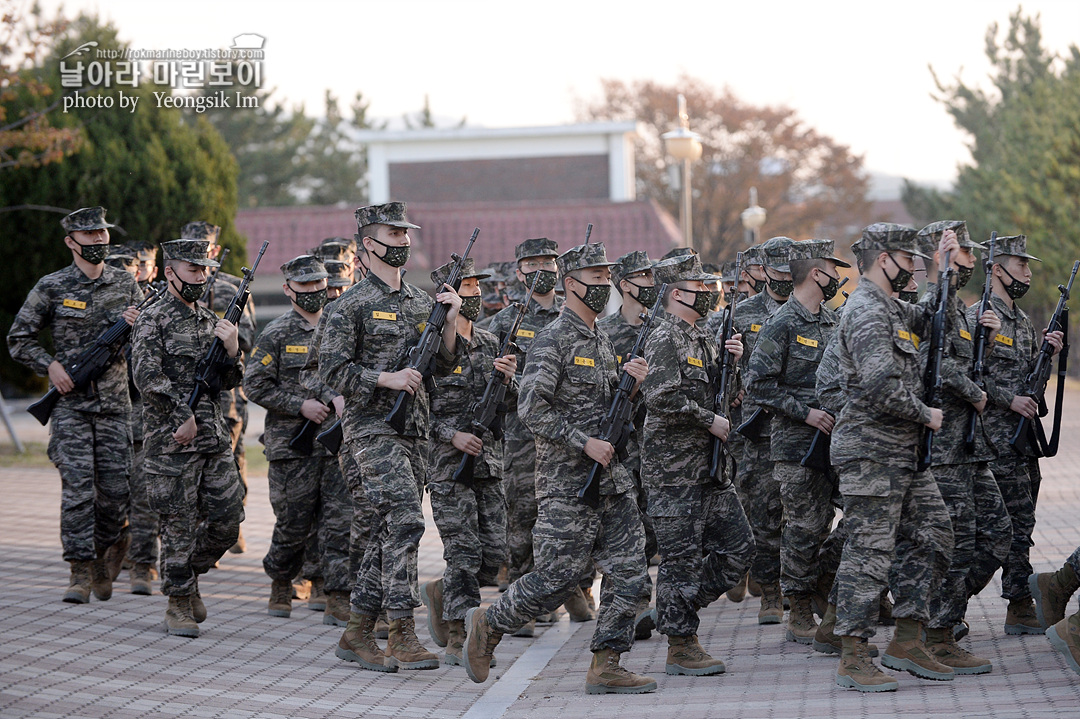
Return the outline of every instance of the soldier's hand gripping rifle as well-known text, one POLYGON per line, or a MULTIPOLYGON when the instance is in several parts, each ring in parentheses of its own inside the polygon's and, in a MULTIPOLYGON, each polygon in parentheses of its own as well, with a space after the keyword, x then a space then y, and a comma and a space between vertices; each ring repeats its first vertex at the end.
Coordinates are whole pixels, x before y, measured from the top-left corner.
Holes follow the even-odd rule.
MULTIPOLYGON (((437 301, 431 312, 418 342, 408 353, 405 368, 417 370, 424 376, 425 384, 429 389, 433 387, 432 377, 435 357, 442 343, 442 335, 448 310, 447 305, 437 301)), ((384 420, 400 435, 404 433, 407 419, 413 396, 405 390, 400 390, 393 407, 384 420)), ((475 228, 462 255, 451 255, 455 262, 445 283, 457 291, 460 286, 464 264, 481 229, 475 228)))
POLYGON ((1075 261, 1067 285, 1058 285, 1060 296, 1045 333, 1061 330, 1064 334, 1064 343, 1058 359, 1057 386, 1053 428, 1051 439, 1047 441, 1040 419, 1048 413, 1045 401, 1045 390, 1050 377, 1054 348, 1044 337, 1033 369, 1026 379, 1022 395, 1037 399, 1039 406, 1038 416, 1034 421, 1022 416, 1009 444, 1020 454, 1042 457, 1052 457, 1056 455, 1060 436, 1061 419, 1068 355, 1068 301, 1073 283, 1080 267, 1080 261, 1075 261))
MULTIPOLYGON (((739 252, 736 259, 735 276, 736 280, 731 301, 725 309, 724 321, 719 344, 723 359, 721 361, 720 382, 714 405, 714 413, 726 419, 730 418, 730 406, 729 395, 736 368, 734 355, 726 349, 726 343, 735 334, 733 319, 738 299, 738 282, 742 272, 743 253, 739 252)), ((718 481, 723 481, 723 457, 725 443, 715 436, 712 439, 709 476, 718 481)))
MULTIPOLYGON (((945 351, 948 302, 952 272, 950 265, 950 253, 946 252, 942 260, 942 267, 939 271, 937 306, 933 316, 929 350, 924 379, 924 404, 932 408, 939 407, 940 397, 943 382, 941 374, 945 351)), ((917 470, 924 471, 930 467, 932 460, 933 439, 935 432, 924 426, 919 444, 917 470)))
MULTIPOLYGON (((130 336, 132 328, 122 316, 70 363, 64 366, 74 385, 74 391, 83 391, 93 382, 100 378, 121 353, 130 336)), ((27 407, 27 411, 44 426, 47 422, 61 396, 60 392, 54 387, 41 399, 27 407)), ((149 285, 147 294, 136 308, 139 312, 160 297, 164 290, 149 285)))
MULTIPOLYGON (((207 353, 196 367, 195 384, 187 402, 188 406, 194 411, 200 399, 204 396, 214 398, 221 391, 222 385, 221 375, 224 368, 234 360, 227 359, 227 352, 222 339, 215 337, 207 353)), ((259 264, 268 246, 269 242, 265 240, 251 268, 242 268, 243 277, 233 297, 225 311, 223 318, 235 325, 239 322, 250 296, 250 285, 259 264)))
MULTIPOLYGON (((601 422, 597 438, 610 443, 620 457, 626 456, 626 446, 634 429, 632 421, 633 403, 631 397, 637 381, 624 369, 607 414, 601 422)), ((631 351, 624 359, 624 364, 641 355, 649 333, 659 311, 668 285, 663 283, 659 289, 658 296, 649 313, 639 315, 643 322, 631 351)), ((594 462, 578 495, 587 505, 594 509, 598 508, 601 475, 605 468, 598 462, 594 462)))
POLYGON ((202 296, 199 301, 209 307, 213 312, 213 307, 209 306, 212 300, 213 290, 217 279, 225 260, 230 252, 230 248, 226 247, 222 251, 218 260, 219 265, 213 272, 207 282, 207 285, 202 296))
MULTIPOLYGON (((980 390, 986 391, 985 370, 985 359, 986 349, 989 338, 989 328, 978 323, 973 343, 974 347, 971 378, 980 390)), ((977 322, 990 307, 992 290, 992 267, 994 263, 994 248, 998 232, 993 231, 990 238, 988 256, 984 264, 985 274, 984 288, 975 320, 977 322)), ((964 435, 965 451, 969 454, 973 454, 976 449, 976 435, 979 413, 971 406, 964 435)))
MULTIPOLYGON (((831 435, 817 429, 806 453, 799 462, 801 466, 827 473, 831 466, 830 452, 831 446, 831 435)), ((844 277, 837 289, 843 288, 850 278, 844 277)), ((849 293, 843 293, 846 303, 849 293)), ((823 407, 819 407, 823 411, 829 412, 823 407)), ((828 413, 833 416, 831 412, 828 413)))
MULTIPOLYGON (((489 378, 482 397, 476 405, 469 431, 480 438, 486 431, 490 431, 495 440, 501 440, 503 436, 502 418, 506 410, 505 399, 508 383, 505 376, 499 369, 494 368, 489 378)), ((532 297, 539 275, 537 272, 523 302, 519 305, 517 314, 510 329, 503 338, 496 357, 504 357, 512 351, 517 351, 516 338, 532 297)), ((473 485, 475 463, 476 457, 463 452, 459 465, 452 475, 452 480, 469 487, 473 485)))

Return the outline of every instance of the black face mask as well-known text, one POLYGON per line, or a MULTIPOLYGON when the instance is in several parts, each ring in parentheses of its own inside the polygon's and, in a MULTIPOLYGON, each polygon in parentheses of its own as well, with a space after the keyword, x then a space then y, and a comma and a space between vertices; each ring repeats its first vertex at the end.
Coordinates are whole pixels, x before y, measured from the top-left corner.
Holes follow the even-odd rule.
POLYGON ((646 308, 652 308, 658 298, 658 288, 654 286, 640 286, 628 280, 629 284, 638 289, 638 293, 634 298, 637 302, 646 308))
POLYGON ((482 296, 475 296, 473 297, 463 297, 461 306, 459 311, 459 315, 470 321, 474 321, 478 318, 482 308, 482 296))
POLYGON ((824 285, 818 284, 823 294, 823 299, 827 302, 834 298, 839 290, 840 282, 839 277, 830 277, 829 281, 824 285))
POLYGON ((1018 280, 1002 266, 1001 267, 1004 273, 1009 276, 1011 283, 1005 286, 1006 293, 1014 300, 1022 298, 1030 288, 1030 284, 1022 282, 1018 280))
POLYGON ((79 254, 83 260, 93 265, 97 265, 102 263, 107 255, 109 246, 108 244, 84 244, 80 243, 72 237, 72 241, 80 247, 79 254))
POLYGON ((919 296, 918 291, 911 291, 903 290, 898 293, 898 299, 905 302, 913 304, 918 302, 919 296))
POLYGON ((525 283, 526 288, 533 287, 535 282, 534 295, 545 295, 551 292, 555 288, 557 281, 557 272, 548 270, 537 270, 530 273, 524 273, 525 283), (535 276, 539 272, 539 277, 535 276))
POLYGON ((205 291, 207 285, 206 281, 199 283, 189 283, 181 279, 177 278, 180 282, 181 286, 177 289, 170 279, 170 284, 177 290, 183 300, 189 303, 194 303, 201 299, 205 291))
POLYGON ((957 288, 963 288, 969 281, 973 275, 974 271, 974 267, 966 267, 960 266, 957 270, 957 288))
POLYGON ((606 306, 610 297, 611 286, 609 283, 601 284, 589 284, 576 280, 575 283, 587 287, 584 297, 576 292, 572 293, 580 300, 591 310, 599 314, 606 306))
POLYGON ((897 276, 890 277, 886 271, 885 275, 890 283, 891 291, 898 292, 903 291, 911 280, 913 273, 900 267, 891 254, 886 254, 898 270, 897 276))
POLYGON ((719 292, 712 290, 695 291, 693 290, 679 290, 682 292, 695 294, 694 303, 688 304, 680 300, 676 300, 681 304, 692 309, 701 317, 705 317, 716 304, 718 300, 719 292))
POLYGON ((766 286, 766 280, 762 279, 758 279, 747 273, 747 276, 755 294, 759 294, 765 290, 766 286))
POLYGON ((773 279, 766 271, 766 275, 769 288, 777 295, 784 298, 789 297, 793 290, 794 285, 792 280, 773 279))
POLYGON ((411 246, 390 246, 372 237, 368 238, 387 249, 382 256, 374 255, 390 266, 396 268, 402 267, 408 260, 410 256, 411 250, 411 246))
POLYGON ((295 302, 300 309, 306 312, 314 314, 322 310, 328 301, 327 288, 306 292, 300 292, 293 290, 295 295, 295 302))

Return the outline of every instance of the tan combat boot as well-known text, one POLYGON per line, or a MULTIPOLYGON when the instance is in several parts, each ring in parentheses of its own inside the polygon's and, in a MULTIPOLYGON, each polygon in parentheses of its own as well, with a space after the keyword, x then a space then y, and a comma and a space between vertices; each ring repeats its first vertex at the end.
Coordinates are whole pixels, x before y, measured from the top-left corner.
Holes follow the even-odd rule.
POLYGON ((466 634, 462 652, 462 656, 468 676, 474 683, 482 683, 487 680, 492 663, 494 650, 502 638, 502 633, 493 629, 488 622, 486 616, 486 608, 476 607, 468 611, 464 622, 466 634))
POLYGON ((139 563, 133 566, 129 573, 132 594, 141 595, 152 595, 151 564, 139 563))
POLYGON ((563 607, 567 610, 570 620, 577 623, 581 623, 594 620, 596 619, 596 613, 590 604, 586 599, 583 592, 580 588, 575 588, 570 594, 564 603, 563 607))
POLYGON ((121 570, 126 556, 131 543, 131 535, 129 530, 125 528, 120 539, 106 550, 103 557, 110 581, 115 581, 121 570))
POLYGON ((93 561, 74 560, 70 562, 71 572, 69 586, 63 598, 63 602, 74 603, 89 603, 91 590, 92 576, 91 568, 93 561))
POLYGON ((643 602, 639 607, 636 615, 634 636, 636 641, 642 641, 650 638, 653 630, 656 628, 656 610, 643 602))
POLYGON ((989 660, 975 656, 958 645, 953 635, 952 628, 926 628, 926 646, 935 659, 952 669, 956 675, 969 675, 989 673, 992 669, 992 664, 989 660))
POLYGON ((389 632, 389 622, 385 610, 383 610, 377 615, 374 627, 374 634, 376 639, 388 640, 389 632))
POLYGON ((531 638, 535 636, 535 629, 537 621, 535 620, 531 620, 524 625, 513 632, 511 636, 516 637, 531 638))
POLYGON ((666 663, 665 672, 670 675, 677 675, 700 676, 724 673, 726 668, 723 662, 710 656, 702 647, 696 635, 688 636, 668 636, 669 646, 666 663))
POLYGON ((311 592, 311 581, 301 577, 297 577, 292 580, 292 598, 302 601, 306 601, 309 597, 311 592))
POLYGON ((620 654, 610 649, 604 649, 594 653, 586 679, 586 694, 637 694, 653 692, 657 687, 656 681, 650 677, 636 674, 628 671, 619 664, 620 654))
POLYGON ((404 618, 391 620, 385 661, 386 665, 397 668, 417 670, 424 669, 434 669, 439 667, 439 659, 437 655, 426 650, 415 634, 415 621, 413 617, 404 618))
POLYGON ((759 625, 773 624, 778 624, 782 622, 784 613, 783 609, 779 583, 761 584, 761 602, 760 609, 758 613, 758 621, 759 625))
POLYGON ((91 586, 94 596, 101 601, 106 601, 110 599, 112 595, 112 579, 110 578, 108 569, 103 558, 95 559, 91 564, 91 586))
POLYGON ((335 654, 338 658, 348 661, 357 663, 362 667, 373 671, 386 672, 396 672, 398 668, 389 666, 385 662, 385 656, 375 640, 374 631, 376 617, 351 611, 346 630, 340 638, 335 654))
POLYGON ((917 677, 939 681, 949 681, 956 678, 952 668, 940 662, 929 651, 922 639, 922 622, 908 618, 897 618, 893 638, 881 659, 882 665, 892 669, 907 671, 917 677))
POLYGON ((838 686, 846 688, 853 688, 861 692, 885 692, 896 691, 899 685, 895 678, 882 672, 873 662, 869 655, 867 639, 859 637, 843 636, 841 657, 835 681, 838 686))
POLYGON ((327 596, 325 591, 324 580, 322 577, 317 577, 311 580, 311 586, 309 595, 307 601, 307 608, 314 611, 325 611, 327 604, 327 596))
POLYGON ((499 593, 507 591, 509 585, 508 572, 508 568, 506 564, 502 564, 498 572, 496 581, 498 586, 499 593))
POLYGON ((1056 624, 1064 618, 1069 599, 1080 587, 1080 582, 1070 564, 1066 564, 1056 572, 1029 575, 1028 584, 1035 603, 1037 616, 1041 625, 1047 628, 1056 624))
POLYGON ((786 634, 786 639, 800 644, 812 644, 818 626, 814 618, 810 594, 795 594, 790 596, 791 608, 789 613, 786 634))
POLYGON ((745 598, 747 591, 747 582, 749 577, 748 573, 741 577, 738 583, 726 592, 726 596, 729 601, 736 603, 741 603, 745 598))
POLYGON ((889 596, 889 590, 885 589, 881 594, 879 601, 879 610, 878 625, 883 626, 895 626, 895 621, 893 614, 893 609, 894 605, 889 596))
POLYGON ((465 637, 465 628, 463 620, 451 620, 447 622, 447 640, 446 649, 443 660, 443 664, 450 666, 461 666, 464 660, 462 654, 465 637))
POLYGON ((292 585, 289 581, 275 579, 272 583, 271 594, 268 604, 268 615, 278 617, 290 617, 291 613, 292 593, 292 585))
POLYGON ((1080 612, 1061 620, 1047 630, 1046 634, 1049 642, 1053 648, 1064 656, 1067 664, 1075 673, 1080 674, 1080 612))
POLYGON ((346 592, 333 591, 328 593, 327 598, 327 603, 322 624, 345 627, 348 625, 351 610, 350 605, 350 594, 346 592))
POLYGON ((762 596, 762 588, 758 581, 748 574, 747 579, 747 593, 753 597, 758 597, 762 596))
MULTIPOLYGON (((835 634, 836 614, 836 606, 831 604, 826 606, 826 611, 815 633, 812 644, 814 650, 824 654, 834 654, 838 655, 842 653, 842 638, 835 634)), ((867 643, 869 657, 879 657, 878 647, 872 643, 867 643)))
POLYGON ((1045 629, 1040 622, 1032 598, 1020 600, 1009 600, 1004 629, 1005 633, 1010 635, 1041 634, 1045 633, 1045 629))
POLYGON ((192 615, 190 595, 169 596, 168 607, 165 616, 165 627, 169 635, 188 637, 194 638, 199 636, 199 627, 192 615))
POLYGON ((428 582, 421 586, 420 591, 422 603, 428 608, 427 619, 429 633, 436 645, 440 647, 447 647, 449 629, 447 622, 443 617, 443 579, 428 582))
POLYGON ((192 616, 196 623, 203 623, 207 617, 207 610, 200 593, 198 582, 198 578, 196 575, 193 591, 190 596, 192 616))
POLYGON ((835 578, 835 573, 824 573, 819 575, 816 587, 814 591, 811 595, 811 603, 814 614, 819 617, 824 617, 829 602, 829 598, 835 578))

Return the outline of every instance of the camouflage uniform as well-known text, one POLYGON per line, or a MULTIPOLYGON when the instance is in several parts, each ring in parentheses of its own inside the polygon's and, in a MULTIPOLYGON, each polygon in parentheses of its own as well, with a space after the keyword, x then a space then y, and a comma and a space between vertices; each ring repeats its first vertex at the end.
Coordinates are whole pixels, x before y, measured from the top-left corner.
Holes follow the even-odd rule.
MULTIPOLYGON (((837 332, 840 386, 848 398, 837 419, 831 439, 831 460, 838 467, 849 534, 837 576, 837 620, 835 633, 842 636, 869 637, 875 633, 881 592, 889 585, 890 569, 896 579, 892 587, 896 600, 893 616, 928 622, 930 591, 940 583, 949 565, 953 542, 949 514, 930 472, 916 472, 917 447, 923 425, 931 419, 930 409, 922 401, 922 372, 914 335, 928 337, 933 308, 898 302, 871 281, 864 279, 850 296, 837 332)), ((862 248, 916 252, 913 229, 881 223, 863 230, 862 248)), ((959 303, 953 294, 949 302, 954 316, 959 303)))
MULTIPOLYGON (((643 532, 631 477, 617 456, 600 475, 600 504, 595 511, 577 497, 594 462, 582 451, 610 406, 619 378, 614 347, 602 330, 592 329, 574 312, 565 308, 560 317, 536 335, 530 346, 519 398, 519 413, 535 436, 538 518, 535 527, 535 569, 514 582, 485 614, 493 630, 510 634, 535 617, 555 610, 577 586, 584 571, 595 561, 612 585, 610 596, 603 597, 591 643, 591 651, 611 650, 625 653, 632 644, 636 613, 647 579, 643 532)), ((560 257, 560 268, 566 271, 607 262, 602 245, 596 243, 571 249, 560 257)))
MULTIPOLYGON (((484 448, 475 460, 472 484, 452 481, 452 477, 464 454, 451 444, 456 432, 474 433, 472 422, 474 408, 484 394, 500 345, 497 337, 474 326, 471 342, 459 336, 461 362, 450 375, 440 380, 437 387, 431 394, 431 420, 428 487, 434 519, 442 539, 444 560, 443 617, 447 621, 464 620, 467 610, 480 604, 480 587, 494 584, 499 570, 506 560, 506 501, 502 483, 502 442, 487 432, 480 435, 484 448)), ((450 272, 449 264, 432 273, 434 285, 441 286, 450 272)), ((485 273, 477 273, 470 257, 462 277, 487 277, 485 273)), ((507 386, 507 398, 517 395, 517 377, 507 386)))
POLYGON ((134 461, 129 481, 130 500, 129 519, 129 528, 131 540, 127 555, 133 564, 145 564, 156 565, 158 560, 158 537, 160 530, 159 516, 150 507, 146 487, 144 439, 144 426, 145 404, 134 380, 134 368, 130 361, 130 345, 127 352, 128 356, 129 393, 131 397, 132 408, 130 425, 133 441, 133 457, 134 461))
MULTIPOLYGON (((65 561, 91 561, 102 555, 106 549, 121 540, 126 522, 129 502, 128 478, 132 462, 130 416, 131 407, 127 384, 127 363, 122 355, 85 391, 74 390, 61 397, 52 412, 48 456, 60 472, 62 487, 61 510, 61 539, 65 561)), ((130 273, 106 265, 97 280, 91 280, 74 264, 39 279, 12 322, 7 338, 11 357, 45 377, 53 359, 67 365, 119 319, 126 307, 140 303, 142 294, 130 273), (39 341, 39 333, 48 327, 56 354, 50 355, 39 341)), ((66 231, 105 227, 103 208, 86 208, 64 218, 66 231)))
MULTIPOLYGON (((294 309, 269 323, 260 335, 246 366, 244 384, 249 399, 267 409, 263 441, 269 465, 268 473, 270 496, 276 519, 270 548, 262 563, 270 578, 283 582, 292 581, 303 563, 307 539, 318 518, 320 552, 313 559, 320 563, 327 592, 348 592, 351 588, 348 534, 352 511, 347 491, 337 460, 318 442, 313 443, 313 452, 308 456, 290 447, 290 441, 306 422, 299 410, 306 399, 325 400, 301 385, 299 376, 313 342, 314 327, 294 309)), ((323 266, 310 256, 302 256, 283 266, 286 278, 299 282, 315 281, 327 276, 323 266)))
MULTIPOLYGON (((424 291, 402 280, 399 291, 392 289, 372 272, 341 296, 332 306, 320 344, 318 366, 320 378, 345 398, 343 451, 354 456, 361 483, 349 483, 352 491, 360 489, 377 512, 379 527, 364 556, 351 596, 352 611, 374 617, 384 605, 392 615, 408 616, 420 604, 417 580, 417 549, 425 528, 421 502, 426 470, 429 397, 422 386, 411 399, 404 432, 400 436, 383 420, 393 406, 399 392, 376 386, 380 373, 400 370, 409 350, 416 345, 435 302, 424 291)), ((388 217, 371 218, 370 213, 389 207, 384 205, 356 210, 358 225, 400 223, 411 228, 416 226, 388 217)), ((435 361, 435 375, 446 376, 456 367, 456 356, 441 345, 435 361)), ((404 204, 391 203, 404 218, 404 204)))
MULTIPOLYGON (((196 575, 207 572, 236 540, 244 516, 243 503, 244 489, 231 451, 227 430, 218 398, 202 396, 194 411, 198 433, 187 446, 179 445, 171 435, 193 415, 186 401, 193 389, 196 367, 212 345, 217 317, 199 305, 192 309, 171 293, 140 314, 132 338, 135 381, 147 404, 144 443, 148 499, 152 509, 161 515, 162 594, 179 597, 196 592, 196 575)), ((206 242, 192 240, 179 240, 161 244, 166 259, 206 258, 206 242)), ((226 365, 222 373, 222 386, 228 390, 241 382, 244 372, 238 356, 226 365)))
MULTIPOLYGON (((519 416, 516 403, 511 402, 505 420, 505 438, 503 450, 503 478, 508 504, 507 531, 509 580, 514 580, 530 571, 533 566, 533 528, 537 515, 537 502, 534 485, 536 455, 535 444, 532 434, 519 416)), ((556 297, 550 308, 544 308, 535 299, 531 300, 521 323, 516 343, 520 350, 517 354, 519 380, 523 372, 527 353, 537 333, 556 319, 562 308, 562 300, 556 297)), ((553 241, 540 238, 524 241, 516 250, 517 259, 529 257, 555 257, 557 245, 553 241)), ((514 306, 508 306, 492 317, 486 329, 500 339, 511 328, 518 311, 514 306)))
MULTIPOLYGON (((754 552, 753 535, 729 476, 718 482, 709 476, 715 398, 719 389, 720 351, 701 325, 691 325, 672 315, 666 315, 646 340, 645 358, 651 368, 642 386, 647 413, 642 438, 642 481, 648 496, 648 511, 654 522, 661 559, 657 575, 657 628, 663 634, 676 637, 696 635, 699 623, 698 610, 709 605, 744 577, 754 552)), ((659 283, 712 277, 704 273, 696 256, 660 262, 653 268, 659 283)))

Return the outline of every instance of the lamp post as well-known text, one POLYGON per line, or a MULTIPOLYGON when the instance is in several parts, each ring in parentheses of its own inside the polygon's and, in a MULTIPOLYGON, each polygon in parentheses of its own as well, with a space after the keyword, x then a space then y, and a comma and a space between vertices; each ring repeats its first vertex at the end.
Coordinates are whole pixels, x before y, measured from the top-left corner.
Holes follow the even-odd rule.
POLYGON ((691 162, 701 159, 702 151, 700 136, 689 129, 689 122, 684 95, 678 94, 678 110, 680 121, 680 127, 662 135, 667 153, 676 160, 682 163, 680 222, 686 247, 693 248, 692 227, 691 162))
POLYGON ((749 205, 741 214, 741 219, 746 231, 746 235, 745 240, 748 245, 753 245, 758 243, 759 239, 759 232, 766 220, 766 210, 757 204, 757 192, 756 187, 750 187, 750 200, 749 205))

